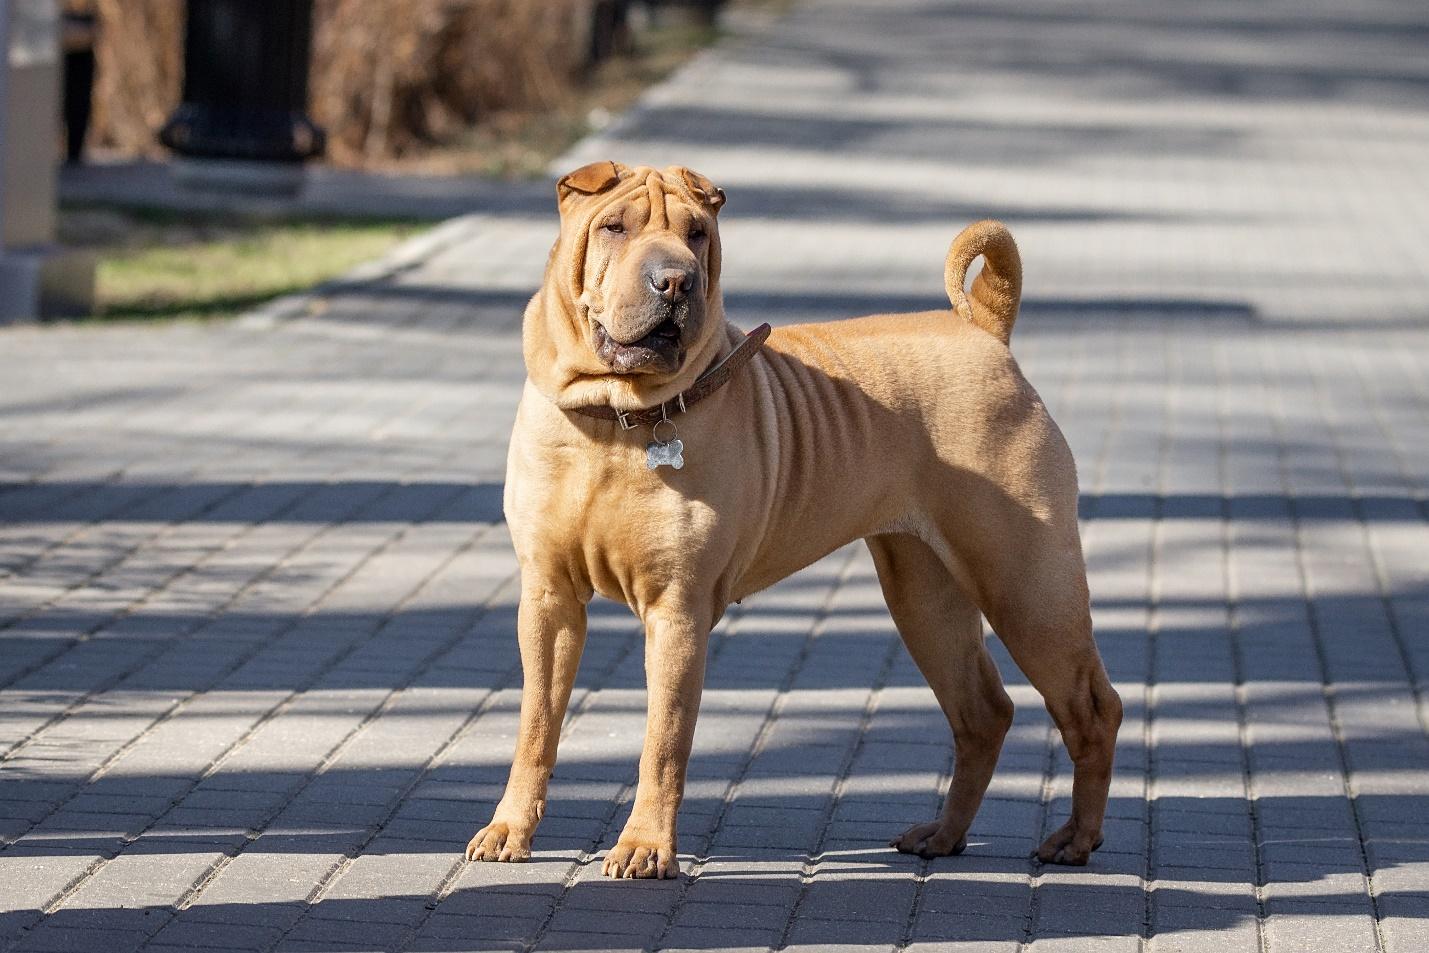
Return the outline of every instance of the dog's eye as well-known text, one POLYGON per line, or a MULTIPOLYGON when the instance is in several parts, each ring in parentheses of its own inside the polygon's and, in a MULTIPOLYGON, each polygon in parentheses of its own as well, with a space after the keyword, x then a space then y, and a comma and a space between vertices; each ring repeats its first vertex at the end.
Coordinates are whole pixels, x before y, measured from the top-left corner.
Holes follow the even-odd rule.
POLYGON ((689 240, 694 241, 700 240, 706 237, 707 233, 704 227, 699 225, 691 227, 689 234, 689 240))
POLYGON ((613 234, 623 234, 625 230, 624 222, 616 221, 606 223, 601 226, 602 230, 606 231, 613 234))

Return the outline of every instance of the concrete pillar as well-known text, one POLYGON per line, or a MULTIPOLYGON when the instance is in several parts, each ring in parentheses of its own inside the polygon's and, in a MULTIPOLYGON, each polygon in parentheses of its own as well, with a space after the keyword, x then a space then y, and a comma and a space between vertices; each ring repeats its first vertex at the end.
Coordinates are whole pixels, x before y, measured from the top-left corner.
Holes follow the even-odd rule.
POLYGON ((92 255, 60 248, 56 243, 57 194, 56 184, 59 149, 61 70, 59 51, 59 12, 57 0, 0 0, 0 323, 47 316, 80 315, 93 312, 94 264, 92 255))

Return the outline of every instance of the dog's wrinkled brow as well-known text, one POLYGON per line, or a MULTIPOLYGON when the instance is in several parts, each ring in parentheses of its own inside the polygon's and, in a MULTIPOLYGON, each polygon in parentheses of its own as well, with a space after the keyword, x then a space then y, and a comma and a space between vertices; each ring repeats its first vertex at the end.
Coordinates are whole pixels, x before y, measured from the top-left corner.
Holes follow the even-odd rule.
POLYGON ((668 220, 665 203, 667 193, 664 184, 663 178, 659 172, 652 172, 647 178, 646 182, 648 190, 651 211, 649 225, 653 228, 665 228, 668 220))

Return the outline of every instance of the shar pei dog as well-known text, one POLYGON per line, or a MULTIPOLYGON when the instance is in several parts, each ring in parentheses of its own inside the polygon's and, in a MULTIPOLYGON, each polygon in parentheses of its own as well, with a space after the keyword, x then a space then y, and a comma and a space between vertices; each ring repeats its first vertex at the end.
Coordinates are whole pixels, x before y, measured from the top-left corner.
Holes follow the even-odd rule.
POLYGON ((990 220, 971 225, 954 239, 944 269, 951 308, 740 332, 723 315, 718 215, 726 197, 709 179, 686 168, 635 168, 604 161, 575 170, 557 184, 561 227, 540 287, 524 313, 523 346, 527 376, 510 444, 504 506, 521 572, 518 636, 524 679, 518 738, 508 784, 491 820, 466 846, 469 860, 523 861, 544 811, 560 731, 585 639, 588 602, 596 592, 629 605, 645 629, 648 713, 632 814, 602 867, 612 877, 677 877, 677 819, 701 696, 709 633, 727 608, 855 540, 866 541, 897 629, 950 723, 956 767, 940 816, 898 834, 890 846, 926 857, 959 854, 994 770, 1014 709, 985 646, 980 616, 984 615, 1046 704, 1075 767, 1070 818, 1035 851, 1042 862, 1081 865, 1099 845, 1122 709, 1094 643, 1077 516, 1078 486, 1070 448, 1008 348, 1021 293, 1021 260, 1007 228, 990 220), (985 266, 965 291, 968 268, 981 255, 985 266))

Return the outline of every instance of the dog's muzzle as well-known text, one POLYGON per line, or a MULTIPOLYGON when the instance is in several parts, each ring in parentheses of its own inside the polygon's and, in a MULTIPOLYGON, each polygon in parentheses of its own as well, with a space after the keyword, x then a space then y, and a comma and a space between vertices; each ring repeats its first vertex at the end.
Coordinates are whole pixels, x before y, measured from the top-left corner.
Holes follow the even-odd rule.
POLYGON ((659 323, 650 331, 639 338, 627 343, 618 342, 599 321, 592 322, 596 355, 615 373, 658 372, 671 372, 678 369, 683 359, 683 328, 672 314, 659 323))

